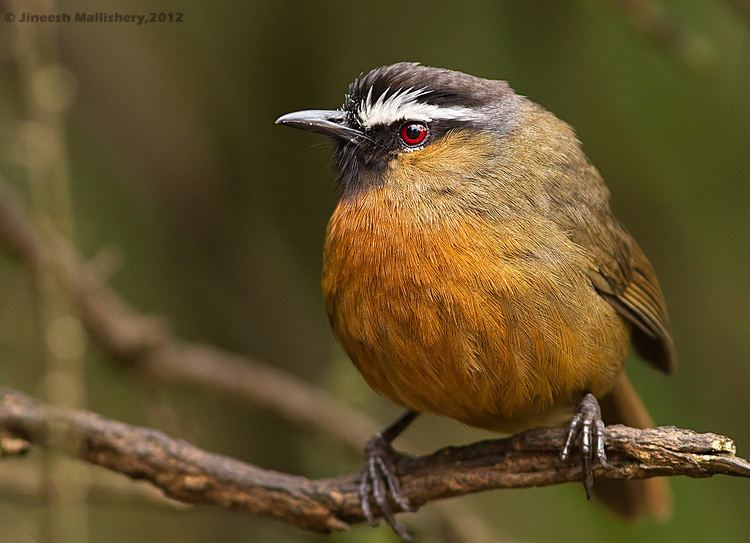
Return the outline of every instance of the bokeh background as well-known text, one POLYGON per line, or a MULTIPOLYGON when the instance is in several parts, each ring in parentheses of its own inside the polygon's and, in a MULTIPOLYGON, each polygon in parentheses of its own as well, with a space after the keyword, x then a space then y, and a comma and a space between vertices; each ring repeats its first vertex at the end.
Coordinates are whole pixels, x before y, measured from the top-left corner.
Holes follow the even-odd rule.
MULTIPOLYGON (((658 422, 733 436, 741 455, 750 456, 750 334, 750 250, 750 10, 746 1, 568 1, 375 2, 255 0, 251 2, 4 2, 0 12, 183 12, 183 22, 144 25, 79 23, 22 25, 0 22, 0 184, 18 194, 40 229, 52 224, 68 234, 84 255, 113 272, 109 282, 140 311, 161 315, 180 336, 251 355, 297 376, 384 424, 399 410, 370 391, 337 346, 327 324, 318 283, 324 227, 336 200, 326 143, 318 137, 274 126, 276 116, 299 108, 337 108, 349 81, 360 72, 393 61, 410 60, 509 81, 513 87, 575 126, 587 152, 611 187, 613 207, 653 261, 668 299, 679 356, 678 375, 667 379, 634 359, 628 370, 658 422)), ((44 353, 46 316, 66 309, 66 296, 34 281, 14 257, 0 253, 0 383, 38 397, 53 396, 63 374, 63 397, 115 419, 153 426, 207 448, 269 468, 319 477, 352 472, 360 460, 334 439, 313 428, 300 427, 268 409, 196 387, 165 385, 125 369, 95 343, 79 337, 69 367, 53 368, 44 353)), ((579 485, 493 492, 457 499, 455 514, 465 516, 465 541, 744 541, 750 532, 750 483, 719 477, 705 480, 674 478, 675 514, 667 524, 626 525, 585 499, 579 485)), ((61 528, 44 493, 30 491, 23 477, 43 477, 44 456, 36 450, 28 458, 0 460, 0 542, 254 542, 395 542, 388 528, 355 527, 348 533, 325 536, 306 533, 270 520, 203 507, 180 509, 132 497, 89 499, 61 528)), ((427 416, 406 433, 411 453, 479 439, 489 434, 427 416)), ((429 506, 405 520, 422 541, 454 541, 429 506)), ((99 481, 101 469, 65 465, 83 481, 99 481)), ((106 483, 125 489, 132 483, 114 477, 106 483)))

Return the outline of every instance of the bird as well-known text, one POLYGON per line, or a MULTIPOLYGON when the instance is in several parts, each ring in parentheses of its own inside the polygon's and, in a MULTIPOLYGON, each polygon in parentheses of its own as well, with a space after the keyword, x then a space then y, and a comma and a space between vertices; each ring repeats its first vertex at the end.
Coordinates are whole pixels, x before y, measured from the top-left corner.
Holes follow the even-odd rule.
POLYGON ((330 324, 342 347, 371 388, 407 409, 398 419, 375 435, 365 446, 359 493, 364 516, 374 525, 373 503, 403 540, 411 537, 394 513, 412 509, 400 490, 391 442, 422 413, 438 414, 478 428, 510 433, 537 426, 567 427, 566 440, 559 457, 566 462, 580 448, 582 479, 588 498, 593 493, 612 509, 628 517, 667 518, 672 507, 665 480, 593 481, 593 463, 607 467, 604 421, 644 428, 654 424, 623 368, 631 348, 655 368, 669 374, 674 371, 676 357, 665 300, 653 266, 610 208, 610 192, 597 169, 590 163, 572 127, 501 80, 492 80, 412 62, 400 62, 361 73, 349 86, 342 106, 334 110, 304 110, 280 116, 275 123, 326 135, 334 142, 332 162, 339 197, 326 230, 321 283, 330 324))

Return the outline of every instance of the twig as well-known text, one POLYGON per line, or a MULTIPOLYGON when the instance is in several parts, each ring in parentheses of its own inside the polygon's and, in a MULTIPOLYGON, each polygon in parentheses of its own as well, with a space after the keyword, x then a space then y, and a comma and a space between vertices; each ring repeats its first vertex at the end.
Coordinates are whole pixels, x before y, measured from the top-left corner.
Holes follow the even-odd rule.
POLYGON ((176 337, 162 319, 140 314, 101 280, 95 269, 84 265, 81 255, 60 241, 56 251, 45 255, 16 198, 9 188, 0 184, 0 240, 7 251, 34 271, 43 257, 58 268, 73 290, 79 305, 80 318, 88 331, 105 351, 133 368, 169 382, 198 385, 249 400, 274 412, 303 427, 311 427, 325 432, 357 453, 361 452, 364 442, 377 431, 378 425, 363 414, 355 413, 351 407, 335 399, 324 391, 258 360, 203 344, 184 341, 176 337))
MULTIPOLYGON (((160 488, 167 496, 182 502, 211 505, 268 516, 301 528, 316 531, 340 530, 364 520, 359 504, 355 475, 317 480, 267 470, 224 456, 207 452, 157 431, 108 420, 90 412, 63 409, 50 406, 12 390, 0 389, 0 427, 36 444, 56 447, 70 455, 134 478, 145 480, 160 488), (47 441, 48 428, 52 425, 66 438, 53 444, 47 441)), ((557 455, 564 438, 564 429, 535 429, 507 438, 442 449, 430 455, 416 458, 400 456, 396 463, 404 494, 413 505, 420 506, 438 499, 498 488, 512 488, 549 485, 580 480, 580 465, 562 465, 557 455)), ((668 427, 640 430, 617 425, 607 428, 606 435, 612 469, 595 468, 596 477, 610 479, 623 479, 681 475, 705 477, 717 474, 750 477, 750 463, 736 456, 734 443, 726 437, 668 427)))
MULTIPOLYGON (((71 239, 74 231, 75 218, 71 200, 71 180, 68 164, 66 118, 74 97, 75 77, 60 64, 57 33, 53 25, 9 25, 8 31, 13 33, 17 48, 15 62, 18 86, 24 105, 24 119, 13 134, 19 149, 19 163, 25 171, 25 180, 29 187, 32 214, 42 245, 47 246, 48 234, 63 239, 71 239)), ((79 407, 84 406, 86 394, 84 372, 85 335, 77 317, 71 289, 60 280, 54 267, 41 260, 32 277, 35 294, 33 301, 40 358, 44 361, 45 374, 41 382, 46 400, 58 406, 79 407)), ((88 542, 88 484, 85 478, 76 477, 69 465, 69 459, 53 454, 44 456, 45 485, 47 489, 45 513, 49 523, 49 537, 51 541, 73 541, 84 543, 88 542)), ((46 3, 11 0, 11 11, 50 9, 46 3)), ((50 439, 55 440, 54 429, 50 429, 50 439)))

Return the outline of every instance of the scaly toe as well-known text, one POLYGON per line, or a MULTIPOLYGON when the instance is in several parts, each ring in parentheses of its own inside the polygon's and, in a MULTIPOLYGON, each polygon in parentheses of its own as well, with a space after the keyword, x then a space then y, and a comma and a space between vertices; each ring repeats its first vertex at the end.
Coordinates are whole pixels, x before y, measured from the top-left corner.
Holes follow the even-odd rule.
POLYGON ((413 541, 405 526, 396 519, 391 502, 405 511, 411 511, 412 507, 408 501, 402 494, 392 457, 394 453, 390 447, 380 435, 376 435, 365 447, 365 462, 362 470, 359 488, 360 502, 363 514, 369 523, 373 526, 379 524, 372 510, 372 503, 376 504, 384 518, 394 531, 405 541, 413 541))
POLYGON ((586 394, 577 407, 576 412, 569 425, 565 443, 560 455, 561 461, 567 461, 570 457, 575 442, 580 439, 581 462, 583 483, 587 498, 590 499, 594 483, 593 464, 594 458, 605 468, 609 468, 605 447, 605 427, 601 417, 601 410, 595 397, 591 394, 586 394))

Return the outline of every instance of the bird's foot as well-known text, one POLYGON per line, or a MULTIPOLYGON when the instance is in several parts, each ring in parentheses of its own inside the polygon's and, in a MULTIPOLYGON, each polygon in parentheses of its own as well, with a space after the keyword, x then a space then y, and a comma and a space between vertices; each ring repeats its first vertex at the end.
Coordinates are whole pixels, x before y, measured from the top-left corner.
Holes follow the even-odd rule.
POLYGON ((607 460, 605 448, 605 426, 602 420, 600 407, 598 402, 592 394, 588 393, 583 398, 578 405, 569 426, 565 444, 560 454, 560 458, 564 462, 569 459, 574 442, 580 440, 580 448, 582 459, 583 482, 587 498, 590 499, 594 480, 593 475, 592 461, 595 457, 603 467, 609 469, 610 465, 607 460))
POLYGON ((361 508, 368 522, 373 526, 378 524, 371 507, 371 502, 375 503, 380 509, 385 519, 394 531, 405 541, 412 542, 412 538, 404 526, 395 517, 391 502, 404 511, 414 511, 406 498, 402 495, 398 478, 395 472, 394 460, 396 453, 379 432, 365 445, 365 458, 360 478, 359 492, 361 508))

